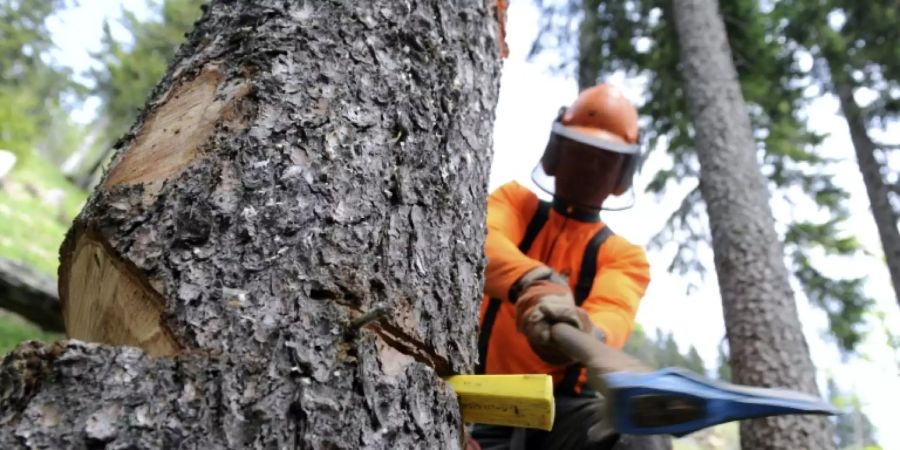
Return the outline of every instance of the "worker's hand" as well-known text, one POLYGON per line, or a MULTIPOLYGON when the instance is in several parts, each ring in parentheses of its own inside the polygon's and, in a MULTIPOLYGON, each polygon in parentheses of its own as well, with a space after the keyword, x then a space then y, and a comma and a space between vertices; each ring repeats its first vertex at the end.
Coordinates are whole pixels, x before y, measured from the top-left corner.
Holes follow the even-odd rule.
POLYGON ((524 274, 510 289, 509 298, 514 303, 522 293, 525 288, 538 281, 543 280, 549 280, 567 286, 567 279, 553 270, 552 268, 545 266, 539 266, 524 274))
POLYGON ((589 331, 593 328, 586 312, 576 305, 569 285, 549 280, 539 280, 526 285, 518 297, 516 304, 516 318, 518 330, 525 335, 533 351, 546 362, 558 365, 571 363, 573 360, 560 351, 552 342, 550 329, 553 324, 560 322, 566 322, 579 329, 589 331))

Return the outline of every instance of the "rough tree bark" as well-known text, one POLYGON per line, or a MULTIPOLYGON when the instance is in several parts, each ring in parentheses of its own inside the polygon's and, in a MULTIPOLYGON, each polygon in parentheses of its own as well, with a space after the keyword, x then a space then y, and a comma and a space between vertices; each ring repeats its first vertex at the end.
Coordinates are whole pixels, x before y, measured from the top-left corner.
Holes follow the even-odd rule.
POLYGON ((898 217, 890 202, 889 195, 890 189, 884 181, 881 165, 875 157, 876 146, 869 136, 865 118, 854 98, 852 85, 843 80, 849 79, 838 73, 833 61, 829 61, 835 83, 834 90, 840 101, 841 109, 847 123, 861 174, 863 178, 873 215, 882 245, 892 284, 898 304, 900 306, 900 229, 898 229, 898 217))
POLYGON ((4 258, 0 258, 0 308, 8 310, 18 314, 39 326, 46 331, 59 332, 64 331, 64 326, 56 291, 56 284, 54 279, 27 266, 4 258))
POLYGON ((499 78, 499 52, 493 0, 353 1, 214 1, 192 32, 130 133, 120 141, 110 168, 71 229, 61 250, 60 295, 69 336, 106 345, 66 342, 45 347, 35 344, 23 345, 0 366, 0 448, 224 448, 453 448, 461 436, 456 397, 438 376, 471 370, 477 353, 474 340, 483 265, 483 225, 493 117, 499 78), (350 323, 379 303, 394 308, 382 321, 357 329, 350 323))
MULTIPOLYGON (((802 330, 769 203, 769 198, 756 155, 751 129, 717 3, 713 0, 679 0, 674 3, 674 18, 679 40, 681 69, 696 134, 695 142, 701 167, 701 193, 706 204, 711 228, 717 273, 722 299, 734 381, 744 384, 772 387, 785 387, 818 394, 814 368, 802 330)), ((741 422, 742 449, 829 449, 834 447, 830 423, 823 416, 785 416, 781 417, 741 422)))

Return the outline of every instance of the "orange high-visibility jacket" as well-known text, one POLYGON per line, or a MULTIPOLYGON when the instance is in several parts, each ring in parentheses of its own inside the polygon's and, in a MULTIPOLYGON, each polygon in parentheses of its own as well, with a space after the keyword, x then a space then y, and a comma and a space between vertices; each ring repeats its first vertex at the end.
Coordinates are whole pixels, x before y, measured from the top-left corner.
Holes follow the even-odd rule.
POLYGON ((486 254, 488 260, 486 272, 485 293, 480 312, 481 328, 478 342, 480 354, 479 373, 498 374, 526 374, 543 373, 552 375, 558 393, 576 393, 581 391, 586 375, 580 366, 554 366, 543 361, 531 349, 525 336, 516 329, 514 304, 509 300, 510 289, 521 276, 534 268, 545 265, 567 277, 577 302, 589 315, 596 327, 603 331, 610 346, 620 349, 632 332, 639 303, 649 283, 649 266, 643 249, 612 233, 597 215, 580 216, 566 213, 562 206, 539 200, 536 195, 516 182, 509 182, 493 192, 488 199, 486 254))

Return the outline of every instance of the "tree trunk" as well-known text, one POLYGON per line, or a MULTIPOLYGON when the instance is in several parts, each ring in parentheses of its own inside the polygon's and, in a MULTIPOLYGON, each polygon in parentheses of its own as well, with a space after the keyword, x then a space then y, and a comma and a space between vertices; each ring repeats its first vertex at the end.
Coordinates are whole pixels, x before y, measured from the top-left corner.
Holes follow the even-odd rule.
POLYGON ((54 279, 27 266, 4 258, 0 258, 0 308, 8 310, 18 314, 39 326, 45 331, 56 332, 64 332, 64 326, 56 291, 56 284, 54 279))
MULTIPOLYGON (((712 233, 714 253, 730 350, 734 381, 743 384, 771 387, 787 387, 818 395, 815 372, 801 327, 773 218, 768 195, 756 156, 750 125, 717 4, 712 0, 682 0, 674 3, 674 17, 679 39, 681 69, 696 134, 695 142, 701 167, 701 191, 706 204, 712 233)), ((785 416, 741 422, 742 449, 833 449, 831 427, 827 418, 815 416, 785 416)))
POLYGON ((599 5, 597 1, 591 0, 582 0, 581 5, 582 19, 579 25, 578 34, 578 48, 576 80, 578 85, 579 92, 591 87, 598 83, 600 75, 600 68, 598 52, 598 46, 594 44, 597 38, 599 23, 598 17, 599 11, 599 5))
POLYGON ((0 448, 86 448, 105 444, 112 448, 453 448, 460 440, 460 417, 455 396, 439 376, 470 371, 476 358, 475 331, 482 285, 484 216, 493 116, 499 77, 498 42, 493 0, 395 2, 391 0, 310 2, 220 0, 210 5, 127 137, 121 141, 110 168, 72 227, 61 250, 60 297, 70 337, 107 344, 62 343, 47 347, 25 344, 4 361, 0 373, 0 448), (381 306, 393 309, 379 321, 357 327, 358 317, 381 306))
MULTIPOLYGON (((863 177, 871 207, 882 245, 898 305, 900 305, 900 230, 898 230, 898 218, 890 202, 889 195, 890 190, 884 181, 881 169, 881 165, 876 159, 875 154, 876 146, 869 136, 867 131, 865 119, 853 96, 853 87, 848 83, 840 81, 843 77, 832 75, 835 82, 835 90, 840 102, 842 112, 849 128, 860 171, 863 177)), ((835 74, 836 68, 832 67, 832 73, 835 74)))

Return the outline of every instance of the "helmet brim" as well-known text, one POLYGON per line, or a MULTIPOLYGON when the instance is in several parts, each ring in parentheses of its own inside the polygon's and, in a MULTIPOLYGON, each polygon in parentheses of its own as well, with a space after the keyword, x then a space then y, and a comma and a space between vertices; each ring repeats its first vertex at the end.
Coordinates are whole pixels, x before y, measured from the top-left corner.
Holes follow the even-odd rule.
POLYGON ((579 126, 565 125, 559 122, 555 122, 552 127, 552 133, 558 136, 569 139, 576 142, 603 150, 629 155, 638 155, 640 152, 640 145, 628 143, 620 137, 607 131, 600 129, 579 126))

